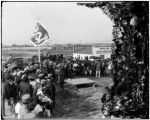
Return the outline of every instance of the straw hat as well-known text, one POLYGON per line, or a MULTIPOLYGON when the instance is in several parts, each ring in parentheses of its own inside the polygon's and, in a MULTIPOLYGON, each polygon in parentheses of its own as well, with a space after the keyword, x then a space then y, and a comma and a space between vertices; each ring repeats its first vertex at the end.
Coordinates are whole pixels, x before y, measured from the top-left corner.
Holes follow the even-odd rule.
POLYGON ((30 95, 28 94, 26 94, 22 96, 22 102, 24 103, 28 103, 31 99, 30 95))
POLYGON ((43 73, 39 73, 41 74, 38 74, 38 76, 40 79, 44 78, 44 74, 43 73))

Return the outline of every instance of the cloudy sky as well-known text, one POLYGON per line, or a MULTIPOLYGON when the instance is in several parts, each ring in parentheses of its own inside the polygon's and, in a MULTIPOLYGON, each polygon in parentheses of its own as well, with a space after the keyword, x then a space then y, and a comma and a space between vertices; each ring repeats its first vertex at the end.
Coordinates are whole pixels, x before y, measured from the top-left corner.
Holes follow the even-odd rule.
POLYGON ((75 43, 111 43, 112 41, 112 28, 113 24, 107 16, 98 8, 91 9, 84 6, 79 6, 74 2, 5 2, 4 4, 3 2, 2 13, 2 41, 3 45, 20 44, 30 44, 30 39, 33 32, 38 19, 39 19, 42 24, 44 25, 48 32, 50 37, 50 44, 54 44, 58 43, 60 44, 75 43))

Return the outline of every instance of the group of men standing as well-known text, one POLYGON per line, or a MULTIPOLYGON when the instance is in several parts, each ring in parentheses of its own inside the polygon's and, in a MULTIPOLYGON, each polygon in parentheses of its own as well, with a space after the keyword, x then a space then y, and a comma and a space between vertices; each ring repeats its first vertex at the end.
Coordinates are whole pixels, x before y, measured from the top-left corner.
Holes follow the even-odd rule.
POLYGON ((7 64, 4 68, 3 66, 2 75, 2 115, 5 116, 7 111, 6 109, 10 104, 11 108, 11 112, 15 113, 17 118, 19 119, 28 117, 35 118, 41 118, 50 117, 53 112, 53 110, 55 106, 55 97, 56 85, 58 84, 60 88, 61 92, 63 92, 64 88, 64 79, 67 78, 71 79, 70 78, 78 76, 95 76, 99 79, 102 75, 103 77, 105 73, 106 64, 103 62, 88 61, 83 61, 75 60, 77 61, 69 60, 56 61, 52 61, 48 59, 46 59, 41 62, 41 64, 37 63, 30 63, 21 68, 17 67, 16 67, 9 69, 9 67, 7 64))
POLYGON ((41 113, 47 111, 47 116, 49 116, 50 117, 52 112, 55 105, 55 88, 53 75, 50 71, 46 71, 44 67, 40 67, 39 64, 31 64, 29 65, 28 65, 23 69, 16 67, 10 70, 7 67, 3 69, 2 74, 2 115, 3 117, 7 115, 9 110, 10 112, 16 114, 16 118, 20 119, 23 118, 28 117, 31 115, 33 117, 43 118, 44 113, 41 113), (38 113, 37 110, 37 106, 38 108, 38 113), (8 106, 10 107, 8 110, 8 106))

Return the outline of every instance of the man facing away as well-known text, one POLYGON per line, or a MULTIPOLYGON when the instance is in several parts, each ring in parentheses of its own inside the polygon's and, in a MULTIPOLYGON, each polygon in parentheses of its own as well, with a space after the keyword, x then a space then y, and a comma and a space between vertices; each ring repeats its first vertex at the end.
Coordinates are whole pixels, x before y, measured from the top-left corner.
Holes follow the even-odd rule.
POLYGON ((22 78, 22 80, 18 86, 18 92, 20 93, 20 97, 21 97, 26 94, 30 94, 31 97, 33 93, 33 91, 32 86, 29 84, 28 77, 27 75, 23 75, 22 78))
POLYGON ((96 66, 96 78, 100 78, 100 74, 101 68, 100 69, 101 65, 100 67, 100 62, 98 62, 96 66))

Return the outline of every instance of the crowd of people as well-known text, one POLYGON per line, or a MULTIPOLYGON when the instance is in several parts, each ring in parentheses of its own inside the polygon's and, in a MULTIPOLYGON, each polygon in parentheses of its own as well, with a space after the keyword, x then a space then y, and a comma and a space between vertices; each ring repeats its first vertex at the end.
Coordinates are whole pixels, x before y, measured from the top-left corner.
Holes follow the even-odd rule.
POLYGON ((53 110, 55 106, 55 101, 56 85, 58 85, 60 89, 60 92, 63 92, 64 88, 64 80, 67 79, 71 79, 74 77, 85 77, 83 76, 90 77, 95 77, 99 78, 108 75, 112 74, 111 73, 112 66, 111 61, 95 61, 83 60, 75 59, 77 60, 69 59, 64 59, 66 58, 54 60, 47 58, 41 60, 41 64, 35 60, 26 64, 22 63, 22 64, 18 66, 17 63, 10 63, 8 62, 3 66, 2 71, 2 82, 1 80, 2 86, 2 114, 3 116, 7 115, 7 106, 11 106, 10 109, 12 113, 15 113, 15 117, 18 119, 27 118, 44 118, 51 117, 53 113, 53 110))

